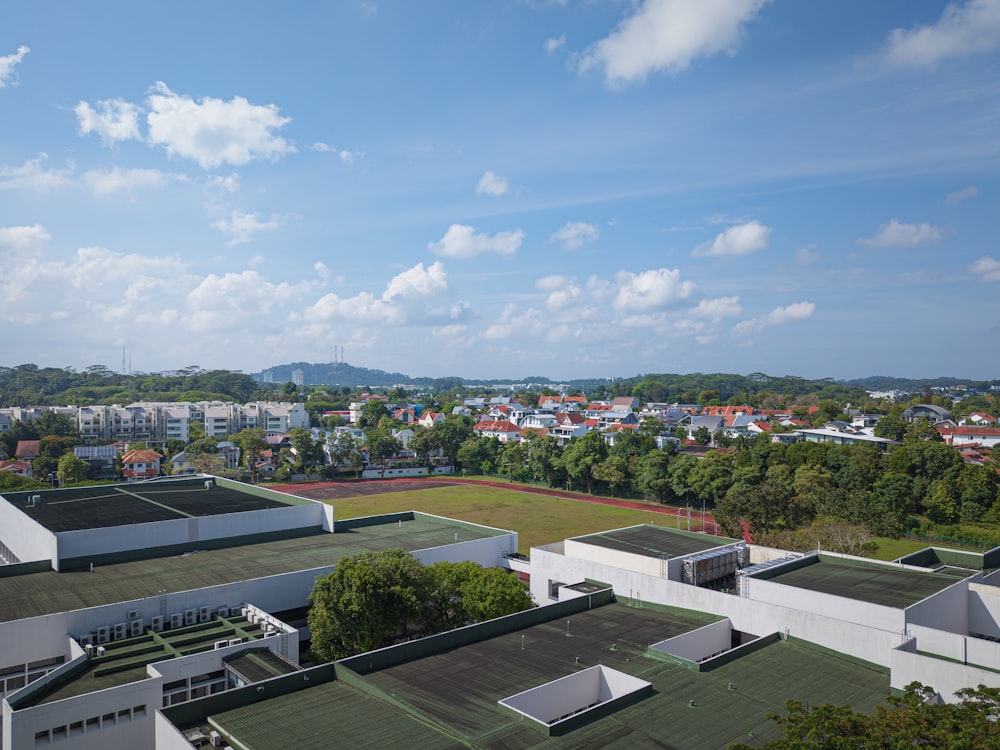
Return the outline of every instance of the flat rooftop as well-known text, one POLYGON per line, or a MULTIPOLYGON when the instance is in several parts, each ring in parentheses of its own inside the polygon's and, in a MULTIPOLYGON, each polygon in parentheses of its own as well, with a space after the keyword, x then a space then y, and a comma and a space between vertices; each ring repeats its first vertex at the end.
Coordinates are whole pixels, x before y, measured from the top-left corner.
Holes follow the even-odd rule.
POLYGON ((43 691, 32 696, 30 700, 19 708, 43 704, 137 681, 148 678, 147 665, 212 649, 216 641, 240 638, 245 642, 260 640, 265 633, 259 624, 250 623, 242 614, 231 617, 215 617, 207 622, 154 632, 147 628, 143 635, 111 642, 104 645, 105 655, 91 657, 86 660, 84 669, 52 684, 43 691))
POLYGON ((659 558, 664 556, 673 557, 708 551, 717 547, 735 543, 739 540, 722 537, 716 537, 698 533, 672 529, 665 527, 647 524, 573 538, 573 541, 649 557, 659 558))
POLYGON ((752 744, 778 738, 779 732, 766 716, 771 712, 783 713, 786 699, 793 698, 810 703, 848 704, 869 712, 889 694, 888 671, 794 640, 773 642, 710 671, 700 672, 646 655, 648 644, 700 627, 719 618, 707 614, 655 606, 633 608, 617 602, 363 675, 366 695, 340 680, 210 717, 237 744, 257 750, 324 747, 330 736, 348 747, 412 745, 416 748, 673 748, 677 750, 720 748, 742 741, 752 744), (547 736, 531 723, 497 704, 498 700, 599 664, 653 683, 652 694, 559 736, 547 736), (398 741, 412 730, 414 741, 398 741), (386 738, 371 739, 373 732, 386 733, 386 738))
POLYGON ((812 563, 785 571, 780 567, 764 573, 761 577, 782 584, 900 609, 907 607, 937 593, 972 574, 970 570, 946 567, 933 572, 925 572, 856 560, 847 560, 821 554, 810 558, 812 563))
POLYGON ((300 505, 308 501, 277 493, 246 489, 203 478, 184 478, 122 484, 40 490, 3 494, 4 499, 53 533, 217 515, 300 505))
MULTIPOLYGON (((174 556, 99 565, 91 573, 86 569, 59 572, 47 571, 0 578, 0 622, 133 600, 275 575, 334 566, 342 557, 364 551, 396 547, 412 551, 442 546, 455 542, 499 536, 508 532, 418 513, 405 513, 367 519, 352 528, 334 533, 316 532, 307 536, 231 546, 174 556)), ((338 521, 338 528, 351 525, 351 521, 338 521)))

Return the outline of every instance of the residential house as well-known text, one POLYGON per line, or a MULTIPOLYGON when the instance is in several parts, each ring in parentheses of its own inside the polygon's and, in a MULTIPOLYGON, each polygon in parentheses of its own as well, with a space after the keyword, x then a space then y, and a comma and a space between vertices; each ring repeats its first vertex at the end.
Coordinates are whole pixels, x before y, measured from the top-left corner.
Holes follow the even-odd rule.
POLYGON ((488 438, 495 437, 502 443, 511 442, 519 442, 521 438, 520 432, 520 428, 508 421, 500 420, 482 420, 473 426, 473 431, 479 436, 488 438))
POLYGON ((994 427, 962 426, 960 427, 938 427, 938 431, 942 436, 946 444, 956 447, 967 445, 977 445, 983 448, 992 448, 1000 444, 1000 428, 994 427))
POLYGON ((40 456, 40 440, 19 440, 16 445, 14 458, 20 460, 29 462, 40 456))
POLYGON ((428 411, 421 416, 418 420, 418 424, 425 427, 430 428, 436 424, 445 422, 445 415, 439 412, 432 412, 428 411))
POLYGON ((926 421, 935 424, 946 422, 954 423, 953 417, 949 411, 941 407, 931 404, 917 404, 909 407, 900 414, 900 419, 906 422, 926 421))
POLYGON ((160 462, 162 458, 158 452, 151 449, 139 449, 130 451, 122 456, 122 476, 127 481, 139 481, 156 478, 160 475, 160 462))

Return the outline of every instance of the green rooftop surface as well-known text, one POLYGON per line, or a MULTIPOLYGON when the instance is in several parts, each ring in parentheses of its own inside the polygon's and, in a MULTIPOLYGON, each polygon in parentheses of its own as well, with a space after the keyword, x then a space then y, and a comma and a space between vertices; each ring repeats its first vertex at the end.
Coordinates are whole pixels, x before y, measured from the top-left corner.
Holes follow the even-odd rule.
POLYGON ((254 750, 327 750, 332 747, 359 748, 405 748, 409 750, 448 750, 468 747, 445 736, 403 711, 369 697, 340 681, 334 681, 297 693, 257 703, 216 715, 211 718, 212 723, 228 737, 248 738, 245 746, 254 750))
POLYGON ((279 654, 267 649, 262 650, 246 651, 225 659, 226 666, 242 678, 246 682, 251 683, 301 670, 299 666, 286 659, 279 654))
POLYGON ((146 665, 212 649, 216 641, 240 638, 247 642, 262 638, 263 630, 259 624, 252 624, 241 615, 236 617, 223 618, 217 616, 208 622, 165 630, 156 634, 149 629, 142 635, 105 644, 105 655, 86 659, 86 668, 51 685, 18 708, 44 704, 146 679, 148 675, 146 665))
POLYGON ((700 672, 646 655, 648 644, 700 627, 719 618, 702 613, 652 606, 634 608, 618 603, 604 606, 361 676, 370 698, 362 696, 337 682, 214 716, 213 720, 236 746, 265 750, 293 747, 380 747, 449 748, 458 746, 511 750, 555 748, 673 748, 677 750, 724 748, 735 742, 757 743, 779 736, 767 713, 782 713, 787 699, 850 705, 869 712, 889 694, 889 672, 796 640, 776 641, 710 671, 700 672), (498 705, 498 700, 600 663, 652 683, 652 694, 559 736, 547 736, 538 724, 498 705), (413 731, 413 740, 399 741, 405 731, 413 731), (409 721, 400 708, 422 722, 409 721))
POLYGON ((197 553, 95 566, 94 571, 80 570, 59 572, 49 571, 0 578, 0 622, 133 600, 280 574, 331 567, 342 557, 363 551, 397 547, 413 551, 509 533, 418 513, 373 518, 370 524, 335 533, 318 533, 308 536, 203 551, 197 553))
POLYGON ((50 531, 61 532, 260 510, 300 505, 308 501, 288 495, 223 480, 199 477, 110 485, 99 485, 8 493, 3 496, 7 501, 50 531))
POLYGON ((813 563, 783 572, 781 568, 774 569, 774 574, 762 576, 774 582, 838 596, 847 597, 874 604, 897 608, 905 608, 939 592, 971 574, 968 570, 956 568, 944 568, 935 572, 924 572, 855 560, 848 560, 819 554, 813 563))
POLYGON ((589 544, 648 557, 674 557, 708 551, 740 540, 672 529, 665 527, 645 524, 642 525, 577 537, 573 541, 589 544))

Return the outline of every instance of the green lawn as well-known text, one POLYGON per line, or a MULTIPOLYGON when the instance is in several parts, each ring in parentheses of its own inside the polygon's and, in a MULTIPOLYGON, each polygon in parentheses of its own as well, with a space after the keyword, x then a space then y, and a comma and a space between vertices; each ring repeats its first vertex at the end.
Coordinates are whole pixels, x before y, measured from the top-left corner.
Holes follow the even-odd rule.
POLYGON ((445 516, 519 532, 519 552, 528 554, 530 547, 561 541, 568 537, 646 523, 677 528, 678 518, 661 513, 621 508, 509 490, 472 485, 455 485, 450 487, 435 488, 329 501, 334 505, 336 518, 340 519, 410 510, 445 516))

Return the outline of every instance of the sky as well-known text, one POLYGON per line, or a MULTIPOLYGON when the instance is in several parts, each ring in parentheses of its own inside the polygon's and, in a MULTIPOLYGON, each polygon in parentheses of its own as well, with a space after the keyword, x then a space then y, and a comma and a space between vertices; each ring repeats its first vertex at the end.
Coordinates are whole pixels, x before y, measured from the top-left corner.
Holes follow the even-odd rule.
POLYGON ((160 372, 194 366, 255 372, 283 363, 333 361, 421 376, 591 378, 656 373, 718 372, 844 378, 874 375, 1000 379, 1000 0, 494 0, 490 2, 377 0, 285 4, 252 0, 147 4, 14 0, 0 5, 0 363, 61 367, 160 372))

